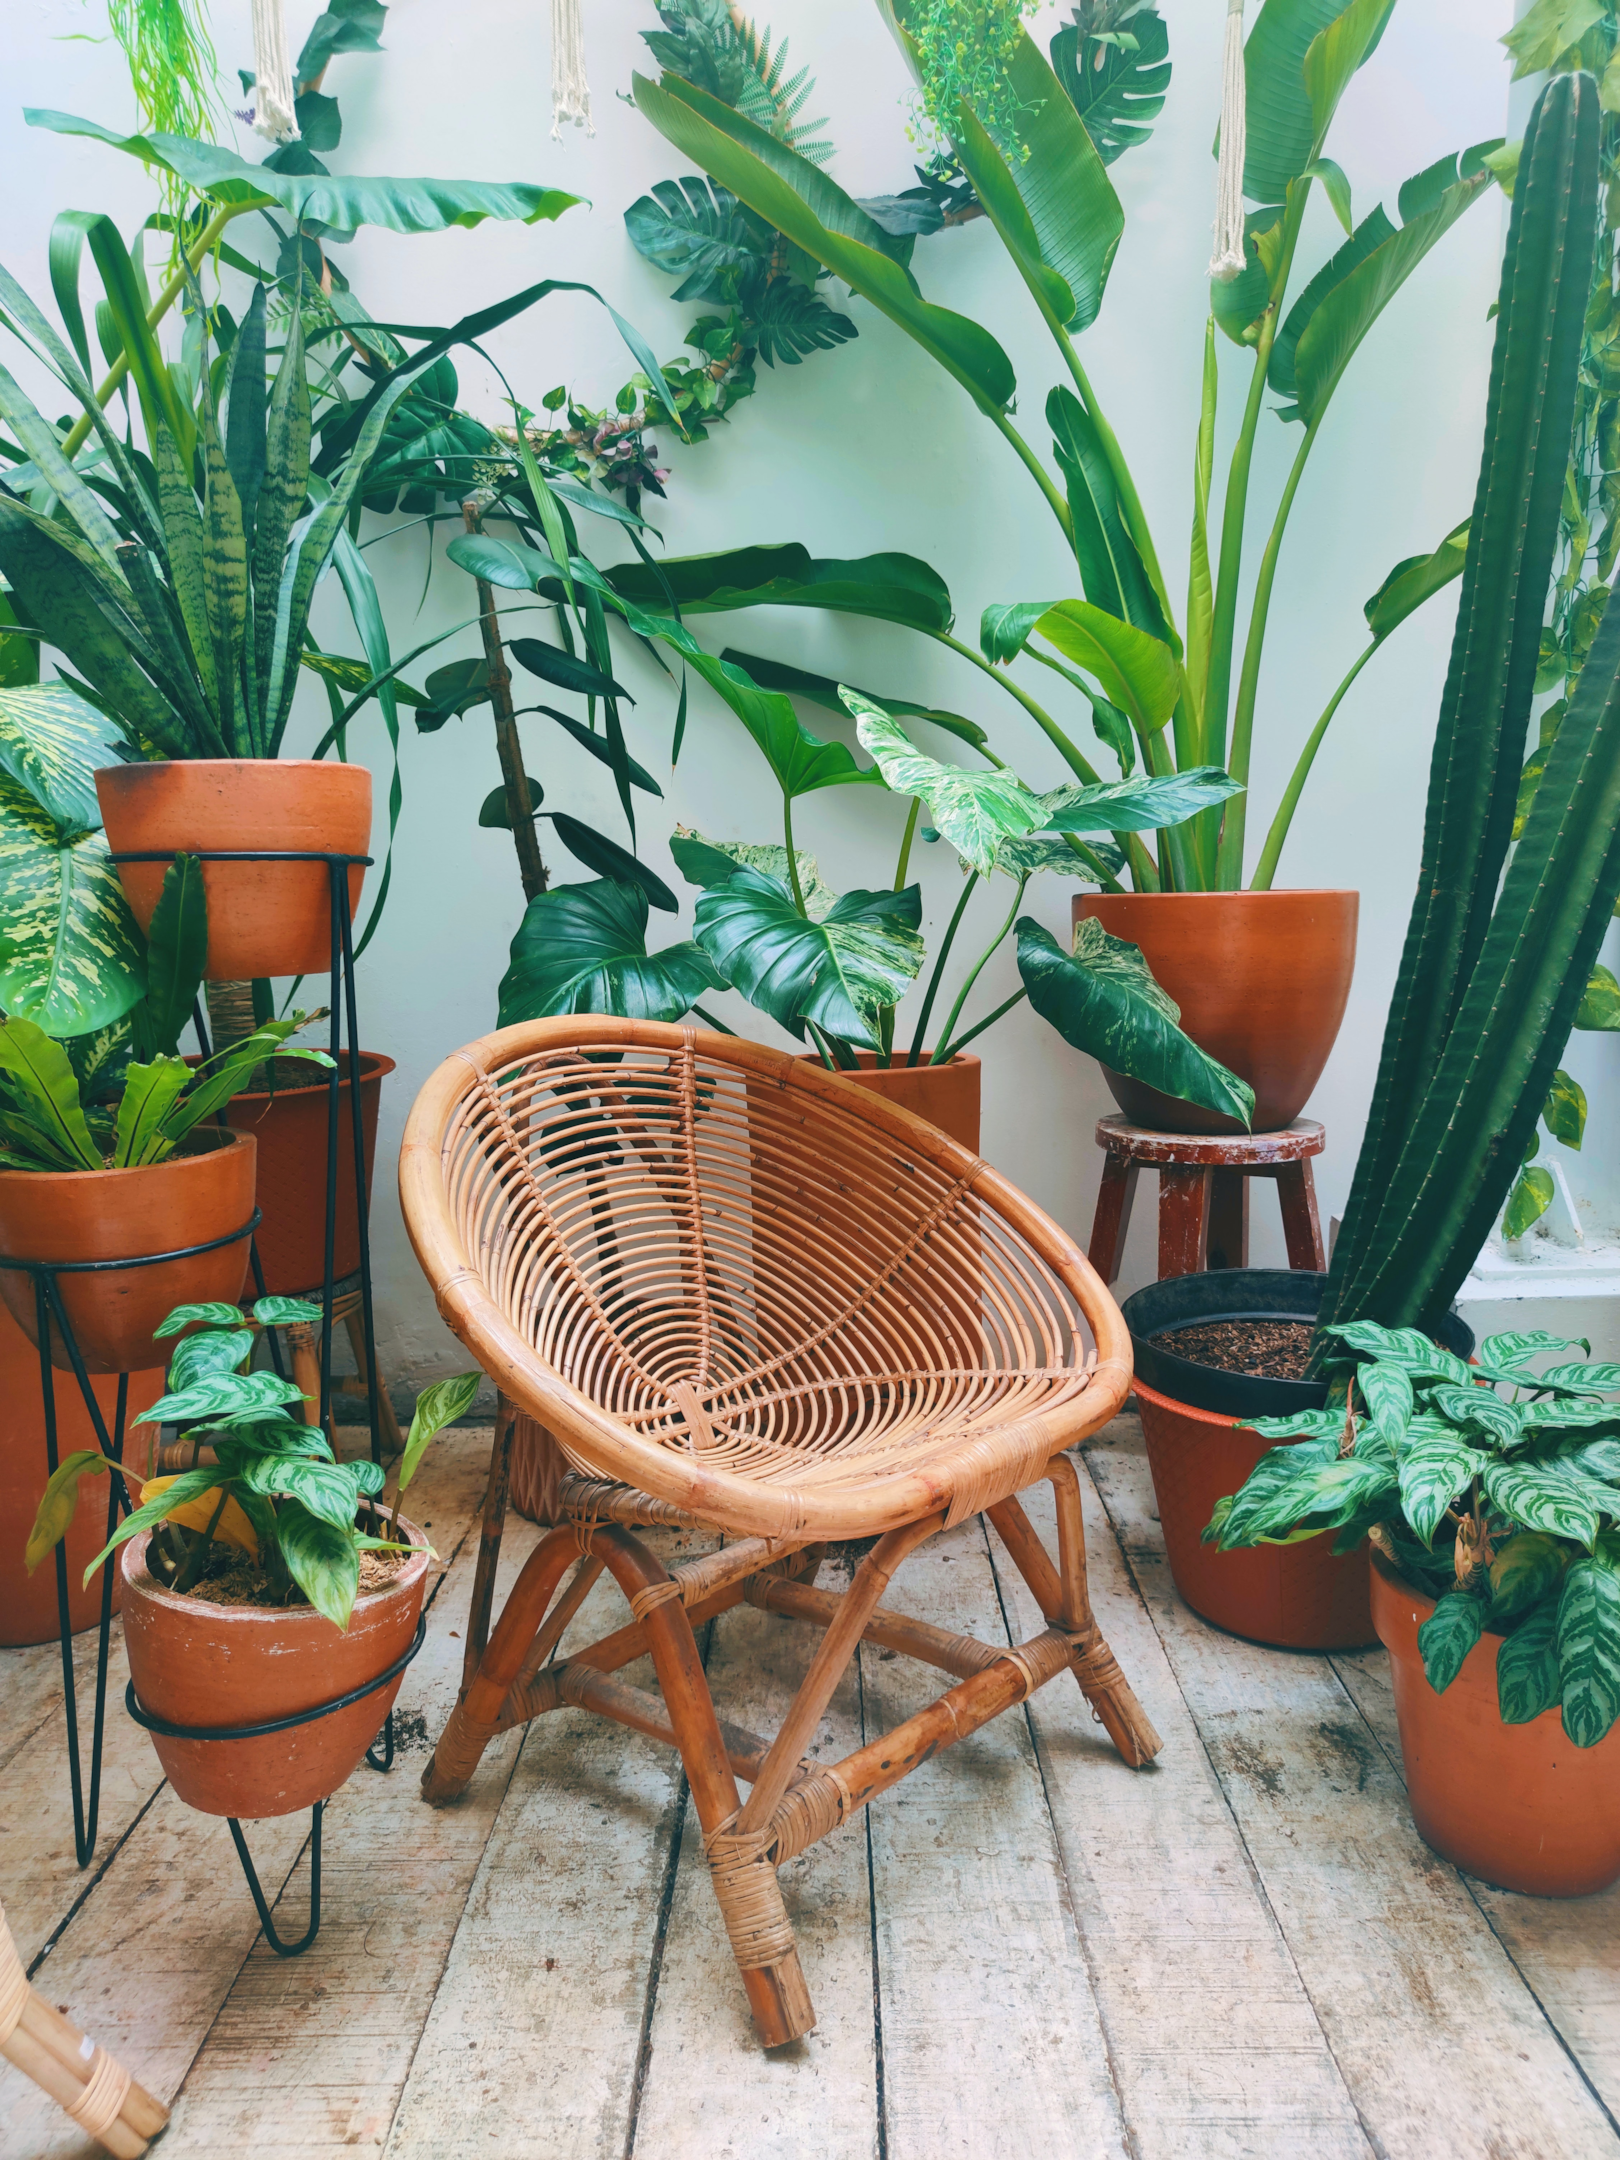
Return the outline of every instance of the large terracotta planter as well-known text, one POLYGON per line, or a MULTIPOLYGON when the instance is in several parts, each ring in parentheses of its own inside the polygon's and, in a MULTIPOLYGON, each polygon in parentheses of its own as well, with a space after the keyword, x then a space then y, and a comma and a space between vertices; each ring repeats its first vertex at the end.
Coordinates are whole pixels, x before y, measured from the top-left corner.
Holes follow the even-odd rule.
POLYGON ((1499 1887, 1539 1896, 1572 1897, 1601 1892, 1620 1878, 1620 1726, 1590 1750, 1576 1747, 1567 1739, 1556 1707, 1524 1725, 1504 1725, 1499 1714, 1496 1671, 1499 1636, 1485 1635, 1470 1653, 1443 1695, 1429 1687, 1417 1643, 1418 1629, 1434 1610, 1433 1600, 1408 1584, 1375 1553, 1372 1576, 1372 1612, 1378 1635, 1388 1650, 1409 1802, 1417 1829, 1425 1842, 1453 1863, 1499 1887))
MULTIPOLYGON (((198 1128, 184 1143, 188 1152, 142 1168, 73 1172, 0 1171, 0 1255, 41 1261, 123 1260, 209 1242, 246 1229, 254 1208, 255 1148, 252 1137, 198 1128)), ((144 1372, 154 1355, 154 1330, 177 1304, 238 1300, 249 1264, 249 1238, 245 1235, 211 1250, 151 1265, 61 1275, 56 1280, 87 1369, 93 1373, 144 1372)), ((38 1341, 32 1277, 21 1271, 0 1268, 0 1296, 32 1344, 38 1341)), ((66 1347, 53 1327, 51 1358, 60 1369, 71 1367, 66 1347)))
MULTIPOLYGON (((175 1725, 230 1728, 263 1723, 313 1708, 362 1686, 408 1650, 421 1614, 429 1561, 423 1532, 401 1516, 400 1530, 421 1548, 386 1590, 357 1600, 347 1633, 308 1606, 277 1610, 215 1604, 164 1589, 146 1568, 147 1533, 133 1537, 122 1549, 125 1639, 135 1693, 143 1709, 175 1725)), ((289 1814, 326 1798, 353 1773, 381 1728, 400 1688, 403 1674, 353 1705, 285 1731, 247 1740, 180 1739, 151 1735, 164 1771, 182 1801, 204 1813, 258 1819, 289 1814)))
MULTIPOLYGON (((1139 946, 1156 980, 1181 1007, 1181 1026, 1201 1048, 1255 1088, 1254 1131, 1279 1130, 1299 1116, 1327 1062, 1343 1019, 1354 967, 1359 895, 1349 890, 1188 894, 1082 894, 1072 901, 1073 921, 1095 916, 1110 934, 1139 946)), ((1103 1068, 1118 1106, 1133 1123, 1153 1129, 1199 1133, 1238 1132, 1238 1123, 1103 1068)))
MULTIPOLYGON (((904 1065, 902 1051, 893 1067, 879 1068, 874 1051, 856 1051, 861 1070, 839 1075, 855 1085, 865 1087, 940 1128, 976 1155, 980 1150, 981 1061, 976 1055, 960 1053, 939 1069, 924 1061, 913 1067, 904 1065)), ((808 1058, 806 1062, 820 1063, 819 1058, 808 1058)))
MULTIPOLYGON (((26 1542, 47 1477, 44 1419, 37 1350, 0 1306, 0 1647, 17 1647, 56 1639, 59 1625, 55 1562, 50 1557, 30 1576, 23 1565, 26 1542)), ((83 1572, 106 1542, 108 1486, 105 1479, 86 1480, 65 1544, 71 1630, 77 1632, 100 1621, 102 1575, 82 1587, 83 1572)), ((76 1451, 99 1447, 99 1442, 74 1380, 66 1376, 55 1387, 59 1460, 76 1451)), ((162 1366, 130 1375, 126 1459, 136 1466, 145 1459, 145 1431, 135 1428, 135 1421, 165 1389, 165 1373, 162 1366)), ((116 1414, 117 1381, 109 1376, 94 1382, 95 1395, 110 1435, 116 1414)), ((118 1610, 121 1578, 113 1565, 113 1609, 118 1610)))
POLYGON ((1297 1649, 1350 1649, 1374 1642, 1366 1548, 1335 1558, 1331 1531, 1293 1545, 1265 1546, 1225 1553, 1199 1541, 1219 1498, 1237 1491, 1260 1458, 1274 1445, 1227 1416, 1199 1410, 1171 1399, 1137 1380, 1132 1384, 1141 1416, 1169 1565, 1177 1592, 1196 1613, 1224 1630, 1256 1642, 1297 1649))
MULTIPOLYGON (((329 1089, 324 1075, 310 1084, 239 1094, 225 1108, 229 1125, 255 1138, 258 1157, 258 1201, 264 1217, 256 1238, 267 1293, 289 1295, 309 1290, 323 1282, 329 1089)), ((351 1089, 348 1054, 344 1053, 339 1093, 335 1274, 338 1279, 354 1274, 360 1266, 359 1226, 353 1160, 351 1089)), ((381 1083, 395 1068, 392 1058, 362 1051, 360 1086, 368 1207, 372 1181, 381 1083)))
MULTIPOLYGON (((370 845, 372 778, 366 767, 304 760, 195 760, 117 765, 94 776, 109 848, 112 852, 238 850, 266 849, 364 854, 370 845)), ((209 927, 207 977, 214 980, 326 973, 330 963, 329 881, 325 864, 246 862, 204 865, 209 927)), ((167 866, 159 862, 120 864, 123 887, 143 931, 150 925, 167 866)), ((350 914, 358 903, 364 871, 358 864, 349 871, 350 914)))

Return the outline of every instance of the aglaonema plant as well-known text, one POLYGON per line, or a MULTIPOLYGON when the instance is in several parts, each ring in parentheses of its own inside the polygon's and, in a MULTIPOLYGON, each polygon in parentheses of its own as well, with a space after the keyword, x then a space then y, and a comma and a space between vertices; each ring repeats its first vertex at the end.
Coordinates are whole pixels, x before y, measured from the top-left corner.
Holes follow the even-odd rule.
POLYGON ((1327 1329, 1335 1361, 1351 1356, 1346 1407, 1247 1421, 1261 1436, 1285 1442, 1264 1455, 1238 1495, 1221 1499, 1203 1537, 1223 1551, 1338 1532, 1334 1551, 1350 1552, 1368 1535, 1406 1581, 1436 1601, 1417 1638, 1429 1684, 1443 1693, 1482 1636, 1495 1635, 1499 1710, 1505 1724, 1522 1724, 1557 1706, 1569 1741, 1584 1749, 1600 1743, 1620 1718, 1620 1439, 1620 1365, 1588 1362, 1590 1346, 1537 1331, 1488 1336, 1474 1365, 1446 1352, 1419 1330, 1358 1321, 1327 1329))
MULTIPOLYGON (((856 203, 821 168, 712 87, 669 71, 634 83, 639 108, 716 186, 775 232, 792 259, 820 265, 877 308, 955 381, 1020 462, 1073 556, 1084 598, 1000 602, 983 610, 977 647, 955 636, 949 593, 925 563, 893 555, 834 562, 789 549, 744 548, 659 566, 684 615, 784 603, 876 617, 932 639, 1012 696, 1082 783, 1100 779, 1091 758, 1013 666, 1032 663, 1073 693, 1124 774, 1223 770, 1247 784, 1276 573, 1300 483, 1349 365, 1393 296, 1492 180, 1493 142, 1445 157, 1405 182, 1392 220, 1381 206, 1353 221, 1349 181, 1325 151, 1338 104, 1383 31, 1390 0, 1266 0, 1246 45, 1248 229, 1243 273, 1212 287, 1200 409, 1194 421, 1191 570, 1184 609, 1172 599, 1141 494, 1081 358, 1079 339, 1098 320, 1125 218, 1108 166, 1148 131, 1129 122, 1131 66, 1116 35, 1083 20, 1058 36, 1052 67, 1026 33, 1009 42, 993 99, 975 69, 964 98, 937 77, 942 41, 918 0, 880 7, 914 66, 975 205, 991 223, 1056 347, 1064 376, 1046 398, 1049 459, 1012 419, 1018 384, 1006 351, 983 324, 926 298, 910 265, 920 226, 904 199, 856 203), (1254 518, 1250 470, 1268 388, 1300 443, 1271 515, 1244 624, 1242 565, 1254 518), (1213 490, 1221 335, 1254 356, 1223 492, 1213 490), (1347 232, 1342 245, 1296 290, 1307 203, 1318 186, 1347 232)), ((1155 853, 1129 832, 1118 840, 1137 889, 1232 889, 1245 877, 1245 795, 1166 832, 1155 853)), ((1400 567, 1368 607, 1373 640, 1312 731, 1252 880, 1269 886, 1319 740, 1360 669, 1400 620, 1461 568, 1455 539, 1400 567)), ((1167 39, 1136 39, 1147 118, 1168 82, 1167 39)), ((647 607, 661 604, 652 573, 627 564, 613 583, 647 607)), ((1129 18, 1158 34, 1164 27, 1151 7, 1129 18)))

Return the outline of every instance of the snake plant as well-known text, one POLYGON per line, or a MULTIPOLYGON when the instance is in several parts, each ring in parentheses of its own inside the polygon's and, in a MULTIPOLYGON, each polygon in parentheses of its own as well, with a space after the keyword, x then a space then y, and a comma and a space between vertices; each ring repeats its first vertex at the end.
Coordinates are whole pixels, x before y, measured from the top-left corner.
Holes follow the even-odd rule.
POLYGON ((1458 1290, 1522 1162, 1620 891, 1620 613, 1602 620, 1515 847, 1512 828, 1565 481, 1599 200, 1599 90, 1588 73, 1556 76, 1541 95, 1525 137, 1503 270, 1482 461, 1451 661, 1436 739, 1418 889, 1385 1036, 1377 1085, 1321 1317, 1430 1327, 1458 1290))

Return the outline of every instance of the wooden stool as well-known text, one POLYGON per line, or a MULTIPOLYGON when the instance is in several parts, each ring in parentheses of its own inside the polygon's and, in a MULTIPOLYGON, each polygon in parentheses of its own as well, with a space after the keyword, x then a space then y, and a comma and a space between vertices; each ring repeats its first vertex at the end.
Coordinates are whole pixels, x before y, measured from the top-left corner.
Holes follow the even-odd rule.
POLYGON ((1326 1137, 1321 1123, 1302 1119, 1283 1130, 1249 1135, 1217 1136, 1168 1133, 1135 1127, 1118 1115, 1099 1119, 1095 1138, 1106 1154, 1088 1258, 1106 1285, 1117 1278, 1140 1169, 1159 1171, 1158 1279, 1248 1264, 1249 1180, 1259 1176, 1277 1184, 1290 1269, 1324 1271, 1327 1263, 1318 1214, 1310 1159, 1322 1151, 1326 1137))
MULTIPOLYGON (((332 1376, 333 1424, 337 1397, 356 1398, 365 1403, 375 1384, 380 1439, 387 1459, 403 1453, 404 1442, 386 1387, 367 1368, 360 1277, 345 1278, 334 1286, 333 1319, 346 1327, 358 1371, 356 1376, 332 1376)), ((307 1398, 304 1414, 306 1424, 317 1423, 320 1392, 320 1328, 312 1324, 291 1324, 282 1329, 292 1354, 292 1377, 307 1398)), ((323 1293, 320 1288, 303 1294, 311 1304, 320 1305, 323 1293)))

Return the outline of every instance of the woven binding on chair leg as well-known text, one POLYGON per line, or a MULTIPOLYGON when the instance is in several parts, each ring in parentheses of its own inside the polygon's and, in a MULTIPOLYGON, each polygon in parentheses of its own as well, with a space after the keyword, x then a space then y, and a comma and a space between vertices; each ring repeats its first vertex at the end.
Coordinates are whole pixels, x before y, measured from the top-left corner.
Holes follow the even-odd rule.
POLYGON ((737 1832, 730 1821, 704 1840, 716 1894, 738 1968, 744 1972, 778 1965, 795 1951, 794 1938, 770 1852, 775 1832, 737 1832))

